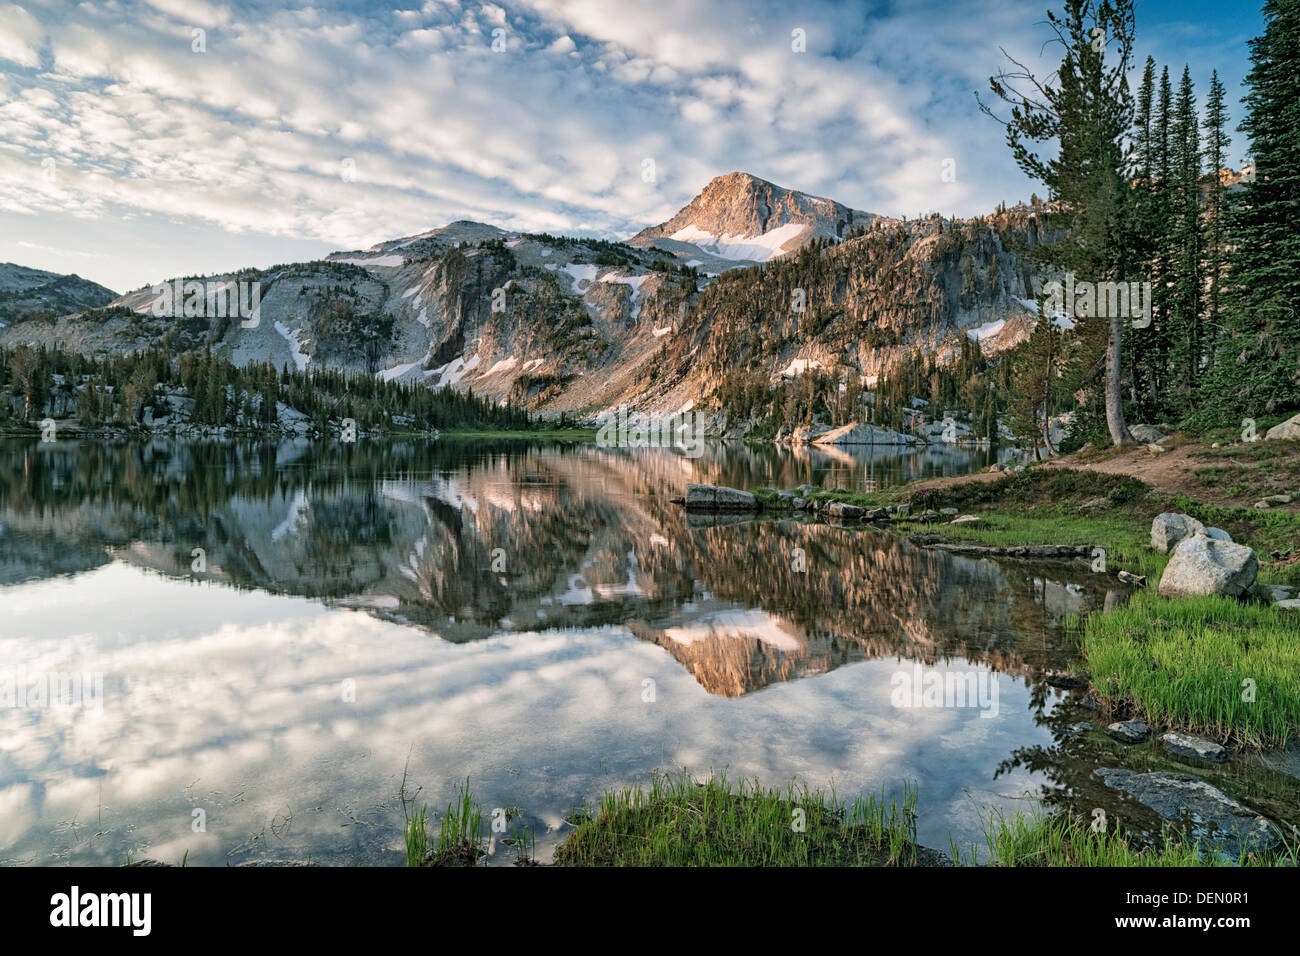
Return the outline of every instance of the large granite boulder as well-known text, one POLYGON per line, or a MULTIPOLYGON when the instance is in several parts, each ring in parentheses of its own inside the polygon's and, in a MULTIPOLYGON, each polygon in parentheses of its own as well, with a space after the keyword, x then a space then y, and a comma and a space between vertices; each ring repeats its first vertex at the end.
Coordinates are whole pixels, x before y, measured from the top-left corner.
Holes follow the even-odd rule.
POLYGON ((1181 540, 1204 533, 1204 525, 1189 515, 1177 513, 1163 513, 1155 517, 1151 529, 1151 547, 1162 553, 1171 553, 1181 540))
POLYGON ((1266 440, 1281 439, 1300 439, 1300 413, 1291 418, 1269 429, 1264 436, 1266 440))
POLYGON ((811 438, 811 442, 817 444, 852 445, 908 445, 920 443, 920 439, 914 435, 902 433, 867 423, 855 422, 828 430, 818 436, 811 438))
POLYGON ((1193 596, 1220 595, 1239 597, 1249 592, 1253 586, 1258 572, 1258 563, 1254 551, 1246 546, 1213 538, 1201 534, 1182 540, 1175 548, 1159 583, 1159 593, 1166 596, 1193 596))

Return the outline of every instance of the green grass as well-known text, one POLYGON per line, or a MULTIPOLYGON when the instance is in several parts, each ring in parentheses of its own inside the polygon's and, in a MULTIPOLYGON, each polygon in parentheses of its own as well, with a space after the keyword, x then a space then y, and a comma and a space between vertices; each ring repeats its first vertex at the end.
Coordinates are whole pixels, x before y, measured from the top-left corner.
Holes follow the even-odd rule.
POLYGON ((484 853, 485 831, 481 810, 473 798, 467 778, 465 785, 457 788, 457 796, 448 806, 440 824, 438 840, 433 845, 428 832, 425 807, 410 815, 405 823, 404 832, 408 866, 473 866, 484 853))
MULTIPOLYGON (((1000 814, 991 816, 986 825, 986 865, 1005 867, 1216 867, 1237 865, 1232 860, 1220 854, 1199 851, 1195 846, 1168 829, 1154 846, 1134 847, 1117 829, 1094 830, 1090 823, 1063 813, 1051 815, 1017 815, 1009 822, 1000 814)), ((1241 861, 1242 866, 1296 865, 1296 849, 1284 847, 1282 851, 1263 856, 1251 854, 1241 861)), ((966 858, 954 844, 949 851, 956 865, 975 865, 976 855, 973 846, 966 858)))
POLYGON ((745 783, 733 788, 722 774, 697 784, 687 776, 655 776, 648 788, 637 786, 605 794, 594 818, 580 822, 556 852, 556 866, 789 866, 832 865, 907 866, 916 864, 915 825, 916 790, 905 786, 902 806, 871 795, 845 806, 822 792, 790 786, 783 792, 745 783))
POLYGON ((404 825, 404 841, 406 849, 407 867, 413 867, 421 866, 428 855, 430 846, 426 822, 427 808, 423 807, 411 815, 404 825))
MULTIPOLYGON (((926 509, 954 508, 982 517, 981 525, 955 527, 948 516, 933 524, 913 521, 895 523, 890 529, 903 534, 938 533, 953 541, 966 541, 998 547, 1029 545, 1083 545, 1105 549, 1108 572, 1125 570, 1157 580, 1169 558, 1150 549, 1150 520, 1168 507, 1152 497, 1149 487, 1131 478, 1072 470, 1032 468, 991 481, 971 480, 921 492, 906 484, 868 494, 818 489, 809 497, 847 502, 868 508, 908 503, 914 516, 926 509)), ((768 509, 779 510, 790 507, 778 499, 775 490, 761 489, 754 492, 768 509)))
MULTIPOLYGON (((1148 577, 1154 587, 1169 558, 1150 549, 1150 526, 1155 515, 1171 510, 1184 511, 1210 526, 1223 528, 1238 542, 1252 547, 1258 555, 1261 582, 1300 586, 1300 514, 1280 509, 1229 508, 1210 505, 1179 495, 1161 494, 1135 478, 1072 469, 1034 467, 990 481, 972 480, 920 491, 906 484, 869 494, 817 489, 808 497, 844 501, 868 508, 909 503, 915 515, 927 508, 955 507, 984 519, 979 526, 953 526, 946 517, 937 523, 900 522, 891 527, 896 533, 940 533, 949 539, 1005 547, 1034 544, 1085 545, 1105 549, 1108 571, 1125 570, 1148 577), (1270 552, 1295 552, 1292 558, 1272 559, 1270 552)), ((792 508, 772 489, 759 489, 754 492, 767 509, 779 512, 792 508)))
POLYGON ((1253 747, 1282 746, 1291 736, 1300 736, 1300 615, 1261 604, 1220 597, 1165 599, 1149 593, 1136 595, 1124 606, 1103 614, 1091 614, 1083 623, 1083 650, 1096 691, 1112 706, 1141 717, 1154 726, 1177 729, 1253 747))

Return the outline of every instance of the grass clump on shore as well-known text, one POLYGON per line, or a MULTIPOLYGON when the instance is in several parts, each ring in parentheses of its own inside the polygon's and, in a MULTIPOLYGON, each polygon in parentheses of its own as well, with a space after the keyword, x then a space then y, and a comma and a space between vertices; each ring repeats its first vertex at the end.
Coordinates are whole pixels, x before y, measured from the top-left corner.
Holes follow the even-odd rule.
POLYGON ((411 814, 405 823, 404 832, 408 866, 473 866, 484 852, 485 831, 481 810, 474 801, 467 780, 464 787, 457 787, 457 796, 448 806, 442 818, 437 843, 433 843, 427 829, 427 809, 423 808, 411 814))
MULTIPOLYGON (((1157 845, 1135 848, 1119 831, 1106 828, 1096 831, 1089 822, 1066 813, 1049 815, 1017 815, 1009 822, 1000 814, 991 817, 986 826, 986 865, 1008 867, 1200 867, 1296 865, 1296 852, 1291 848, 1265 855, 1249 854, 1238 863, 1221 854, 1201 850, 1172 831, 1166 831, 1157 845)), ((955 865, 976 865, 974 847, 966 860, 955 845, 949 849, 955 865)))
POLYGON ((1151 723, 1256 747, 1282 746, 1291 736, 1300 736, 1300 617, 1293 612, 1218 596, 1171 600, 1140 593, 1124 606, 1103 614, 1090 615, 1083 623, 1083 649, 1095 687, 1106 702, 1128 710, 1151 723))
POLYGON ((789 787, 784 793, 743 782, 734 789, 723 774, 698 784, 688 776, 673 777, 656 775, 648 789, 638 786, 605 794, 595 817, 580 823, 556 852, 556 866, 910 866, 916 863, 915 822, 916 790, 905 785, 902 805, 869 795, 846 806, 821 792, 789 787))

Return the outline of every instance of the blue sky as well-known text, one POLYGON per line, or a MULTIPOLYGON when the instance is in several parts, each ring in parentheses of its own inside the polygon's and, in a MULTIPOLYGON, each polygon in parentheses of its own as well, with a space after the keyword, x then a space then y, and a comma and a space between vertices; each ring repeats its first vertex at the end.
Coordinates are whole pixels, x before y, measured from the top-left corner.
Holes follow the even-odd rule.
MULTIPOLYGON (((306 259, 469 218, 510 228, 623 238, 671 216, 715 176, 735 169, 880 214, 976 215, 1035 191, 1010 159, 997 124, 979 114, 973 95, 1000 65, 999 46, 1042 68, 1046 0, 917 0, 779 3, 750 0, 397 0, 343 3, 127 0, 77 4, 58 0, 21 0, 0 7, 0 260, 86 276, 122 292, 172 276, 306 259), (946 160, 955 162, 955 182, 942 179, 946 160)), ((1250 38, 1263 29, 1255 0, 1137 0, 1139 63, 1150 52, 1177 77, 1189 62, 1201 101, 1215 66, 1227 84, 1235 127, 1250 38)), ((1239 163, 1245 143, 1235 132, 1231 158, 1239 163)))

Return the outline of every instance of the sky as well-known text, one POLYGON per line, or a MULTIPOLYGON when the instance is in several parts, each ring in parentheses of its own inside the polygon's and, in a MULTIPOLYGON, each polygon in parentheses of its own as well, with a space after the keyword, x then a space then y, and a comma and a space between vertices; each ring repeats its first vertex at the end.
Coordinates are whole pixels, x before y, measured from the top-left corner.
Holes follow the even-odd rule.
MULTIPOLYGON (((1044 17, 1049 0, 806 0, 796 3, 761 0, 399 0, 325 3, 199 0, 23 0, 0 3, 0 260, 89 278, 122 293, 175 276, 312 259, 469 218, 519 230, 624 238, 669 218, 716 176, 736 170, 885 215, 977 215, 1043 190, 1016 169, 996 121, 980 114, 975 98, 1009 52, 1045 74, 1052 70, 1044 17)), ((1263 30, 1257 0, 1137 0, 1137 54, 1169 65, 1175 80, 1188 62, 1202 103, 1214 67, 1226 83, 1234 127, 1248 63, 1247 41, 1263 30)), ((1235 166, 1245 152, 1240 132, 1229 151, 1235 166)))

